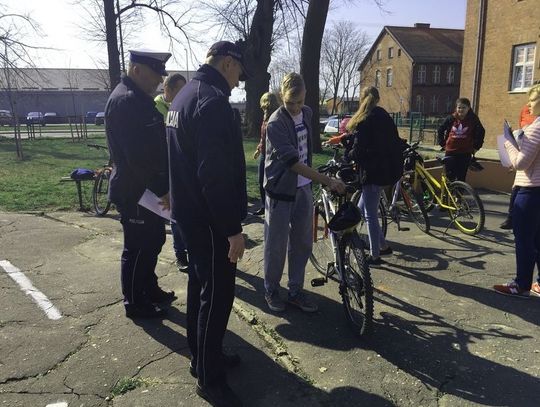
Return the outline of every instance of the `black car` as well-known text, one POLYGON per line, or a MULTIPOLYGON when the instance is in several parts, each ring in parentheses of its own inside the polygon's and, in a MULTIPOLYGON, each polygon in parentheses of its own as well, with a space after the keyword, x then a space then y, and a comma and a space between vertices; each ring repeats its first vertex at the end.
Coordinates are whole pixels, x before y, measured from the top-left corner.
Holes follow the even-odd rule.
POLYGON ((57 113, 53 112, 46 112, 43 117, 44 124, 57 124, 58 122, 58 118, 57 113))
POLYGON ((85 115, 85 122, 86 124, 90 124, 95 123, 95 118, 98 112, 92 111, 88 111, 85 115))
POLYGON ((8 126, 12 126, 14 121, 11 112, 8 110, 0 110, 0 126, 6 125, 8 126))
POLYGON ((95 125, 103 125, 104 123, 104 119, 105 113, 103 112, 98 112, 95 117, 95 125))
POLYGON ((27 115, 26 119, 26 123, 29 124, 38 124, 42 126, 44 126, 44 120, 43 113, 41 112, 29 112, 27 115))

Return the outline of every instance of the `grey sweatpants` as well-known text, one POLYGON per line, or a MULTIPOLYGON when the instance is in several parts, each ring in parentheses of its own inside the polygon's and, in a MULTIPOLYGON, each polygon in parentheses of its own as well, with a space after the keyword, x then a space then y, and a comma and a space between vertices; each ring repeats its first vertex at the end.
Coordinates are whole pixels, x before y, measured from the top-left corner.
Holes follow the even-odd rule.
POLYGON ((297 188, 295 201, 291 202, 275 200, 266 195, 265 206, 264 247, 264 284, 266 293, 270 294, 279 288, 287 255, 288 259, 288 282, 289 294, 294 296, 303 288, 306 265, 312 250, 312 225, 313 203, 311 183, 301 188, 297 188))

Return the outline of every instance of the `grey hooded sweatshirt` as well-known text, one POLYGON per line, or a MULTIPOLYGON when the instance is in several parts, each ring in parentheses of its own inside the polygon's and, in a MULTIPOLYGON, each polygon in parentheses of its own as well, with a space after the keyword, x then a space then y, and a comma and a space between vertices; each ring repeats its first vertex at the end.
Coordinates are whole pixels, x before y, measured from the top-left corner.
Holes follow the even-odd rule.
MULTIPOLYGON (((276 200, 289 201, 294 201, 298 182, 298 174, 289 168, 299 161, 298 146, 298 140, 293 119, 286 109, 282 106, 275 111, 271 116, 268 122, 267 130, 265 163, 264 188, 269 197, 276 200)), ((308 146, 308 165, 311 166, 312 160, 312 128, 311 124, 312 112, 308 106, 303 106, 302 110, 303 114, 303 120, 308 132, 307 142, 308 146)))

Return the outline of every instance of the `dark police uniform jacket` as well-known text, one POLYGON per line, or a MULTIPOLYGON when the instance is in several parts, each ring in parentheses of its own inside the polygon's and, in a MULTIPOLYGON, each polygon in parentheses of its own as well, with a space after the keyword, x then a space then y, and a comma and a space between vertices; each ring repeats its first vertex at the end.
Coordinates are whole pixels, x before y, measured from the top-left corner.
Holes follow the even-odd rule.
POLYGON ((172 218, 179 222, 180 226, 201 227, 208 225, 216 229, 225 237, 236 235, 242 231, 241 222, 247 215, 247 203, 245 161, 241 131, 228 100, 230 88, 224 77, 212 67, 205 64, 198 70, 193 79, 180 91, 171 104, 166 122, 169 141, 169 152, 171 183, 172 218))
POLYGON ((147 188, 160 197, 168 193, 168 173, 167 150, 164 125, 162 116, 156 108, 154 100, 140 89, 129 77, 124 76, 109 97, 105 109, 106 131, 111 158, 114 164, 110 182, 109 199, 121 208, 135 204, 147 188))

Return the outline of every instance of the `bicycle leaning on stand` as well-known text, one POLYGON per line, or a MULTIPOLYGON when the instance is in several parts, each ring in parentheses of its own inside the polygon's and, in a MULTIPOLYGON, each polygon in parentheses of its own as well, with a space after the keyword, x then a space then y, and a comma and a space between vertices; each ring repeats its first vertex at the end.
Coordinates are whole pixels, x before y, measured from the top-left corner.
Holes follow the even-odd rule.
MULTIPOLYGON (((111 207, 111 203, 108 197, 109 183, 112 170, 112 162, 109 156, 107 164, 103 165, 103 167, 95 171, 94 184, 92 194, 93 207, 97 216, 105 216, 111 207)), ((88 147, 109 151, 107 146, 95 144, 87 144, 88 147)))
MULTIPOLYGON (((313 230, 313 248, 310 260, 316 269, 324 277, 311 279, 311 285, 315 287, 323 285, 331 279, 339 283, 339 291, 346 315, 355 333, 360 336, 368 335, 372 331, 373 317, 373 286, 367 261, 364 243, 356 231, 356 226, 362 218, 359 209, 350 200, 350 195, 357 189, 348 185, 348 194, 341 196, 321 188, 314 201, 313 230)), ((340 171, 352 168, 352 164, 340 164, 331 160, 328 164, 319 167, 318 171, 327 175, 340 177, 340 171)))

